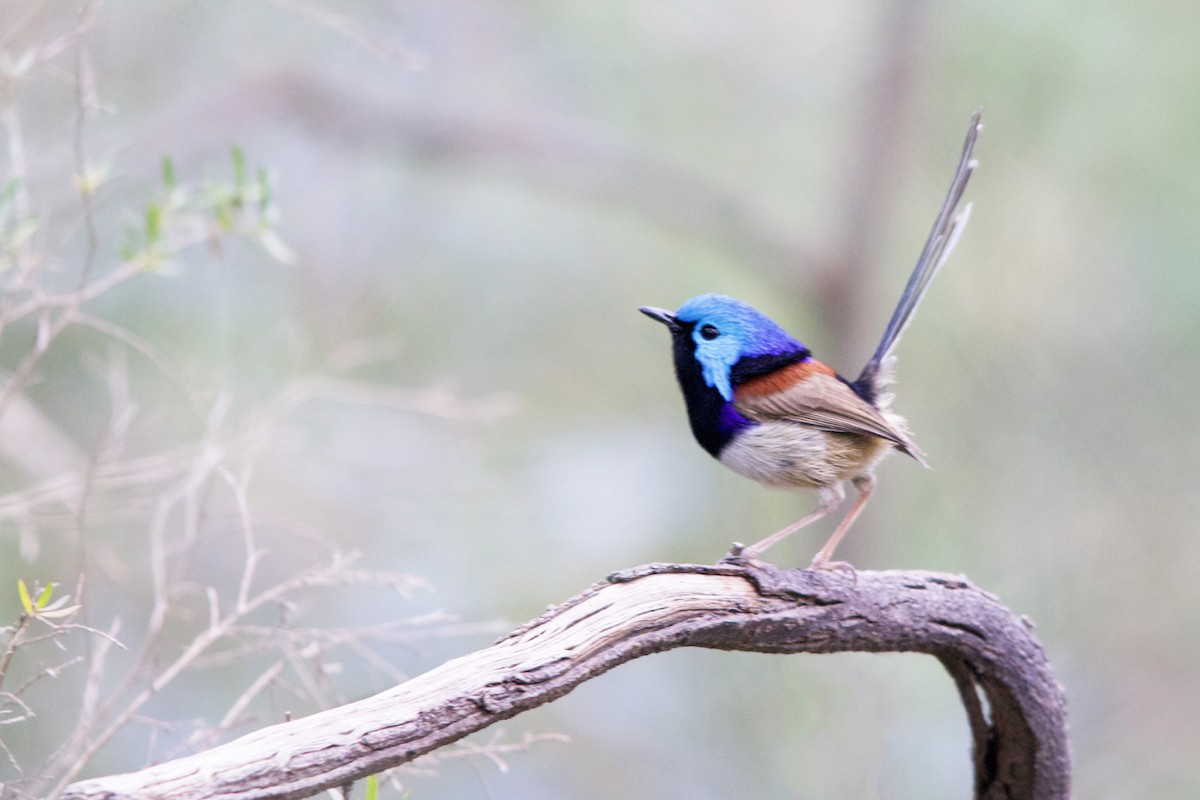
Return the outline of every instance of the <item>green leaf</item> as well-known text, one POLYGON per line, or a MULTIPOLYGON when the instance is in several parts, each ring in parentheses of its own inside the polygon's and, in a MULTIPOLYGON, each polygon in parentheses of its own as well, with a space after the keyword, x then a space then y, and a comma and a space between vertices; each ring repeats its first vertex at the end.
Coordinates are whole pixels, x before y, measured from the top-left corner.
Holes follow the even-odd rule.
POLYGON ((231 157, 233 164, 235 185, 239 190, 246 184, 247 176, 246 161, 244 153, 238 145, 231 146, 231 157))
POLYGON ((42 591, 38 598, 35 607, 39 611, 45 608, 52 596, 55 585, 54 583, 49 583, 42 591))
POLYGON ((219 203, 213 208, 213 212, 219 227, 224 232, 228 232, 232 231, 236 223, 236 210, 232 200, 224 200, 219 203))
POLYGON ((26 614, 34 614, 34 609, 28 589, 23 579, 18 579, 18 590, 21 604, 26 614))
POLYGON ((149 245, 157 242, 161 239, 162 223, 162 207, 155 203, 152 203, 147 206, 145 217, 145 228, 146 240, 149 245))
POLYGON ((108 181, 111 174, 111 166, 107 164, 91 165, 85 165, 81 173, 75 176, 75 183, 78 190, 85 196, 93 195, 108 181))
POLYGON ((39 612, 38 617, 45 619, 56 619, 67 618, 75 614, 82 606, 77 604, 54 610, 48 610, 39 612))
POLYGON ((126 230, 123 241, 118 248, 118 253, 123 261, 128 262, 133 261, 138 253, 139 247, 137 234, 135 230, 131 228, 126 230))
POLYGON ((366 784, 364 800, 377 800, 378 794, 378 779, 376 775, 369 775, 366 780, 366 784))
POLYGON ((162 174, 163 182, 166 188, 171 189, 176 186, 176 175, 174 165, 172 159, 168 156, 162 157, 162 174))
POLYGON ((257 173, 257 180, 259 192, 259 208, 260 216, 264 221, 267 217, 271 206, 271 194, 267 171, 265 167, 259 166, 257 173))
POLYGON ((39 228, 40 223, 38 219, 34 217, 21 220, 11 227, 5 245, 9 248, 14 250, 29 241, 39 228))
POLYGON ((70 593, 57 598, 50 604, 41 607, 41 612, 45 616, 45 612, 54 610, 65 606, 71 599, 70 593))
POLYGON ((11 202, 15 195, 19 184, 19 179, 13 178, 6 183, 0 191, 0 209, 11 202))

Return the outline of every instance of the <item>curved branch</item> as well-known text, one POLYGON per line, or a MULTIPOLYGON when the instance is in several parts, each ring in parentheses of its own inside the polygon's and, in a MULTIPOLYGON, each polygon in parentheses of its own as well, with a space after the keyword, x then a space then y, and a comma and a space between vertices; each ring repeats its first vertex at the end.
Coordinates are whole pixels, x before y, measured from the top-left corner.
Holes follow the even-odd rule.
POLYGON ((463 656, 378 695, 301 719, 268 727, 216 748, 128 774, 88 780, 68 787, 65 797, 81 800, 120 798, 303 798, 409 761, 492 724, 562 696, 581 683, 635 657, 683 646, 778 653, 917 652, 934 655, 947 667, 966 706, 973 738, 977 798, 1067 798, 1070 772, 1064 696, 1028 623, 961 577, 925 572, 860 572, 855 576, 834 572, 751 567, 656 564, 615 574, 482 650, 463 656))

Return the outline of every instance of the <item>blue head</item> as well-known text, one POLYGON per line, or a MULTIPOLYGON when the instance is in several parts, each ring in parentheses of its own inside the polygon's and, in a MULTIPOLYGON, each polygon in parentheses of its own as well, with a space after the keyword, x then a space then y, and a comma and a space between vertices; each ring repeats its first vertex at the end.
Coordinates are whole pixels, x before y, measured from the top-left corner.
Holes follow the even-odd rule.
POLYGON ((809 357, 808 349, 765 315, 745 303, 723 295, 705 294, 688 300, 674 313, 648 306, 639 310, 666 325, 672 333, 676 374, 686 402, 693 431, 702 446, 715 456, 737 430, 753 424, 733 409, 734 388, 743 381, 809 357))
POLYGON ((749 305, 727 296, 715 294, 704 294, 688 300, 673 314, 658 309, 642 308, 643 312, 668 325, 677 341, 677 358, 680 344, 699 365, 705 384, 718 391, 724 400, 732 402, 734 385, 741 372, 748 370, 756 375, 767 370, 753 369, 752 365, 763 360, 771 362, 801 360, 809 355, 807 348, 788 334, 782 327, 749 305))

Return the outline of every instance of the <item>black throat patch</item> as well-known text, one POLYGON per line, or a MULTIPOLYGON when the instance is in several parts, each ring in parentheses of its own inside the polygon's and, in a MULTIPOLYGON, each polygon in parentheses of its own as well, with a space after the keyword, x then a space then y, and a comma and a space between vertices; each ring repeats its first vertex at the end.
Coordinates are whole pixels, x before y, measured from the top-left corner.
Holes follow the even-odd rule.
POLYGON ((705 382, 701 365, 695 356, 695 343, 691 334, 694 325, 679 323, 678 328, 672 328, 673 354, 676 376, 684 398, 692 433, 701 447, 714 457, 719 457, 721 451, 729 442, 735 431, 722 423, 722 415, 726 402, 718 390, 705 382))

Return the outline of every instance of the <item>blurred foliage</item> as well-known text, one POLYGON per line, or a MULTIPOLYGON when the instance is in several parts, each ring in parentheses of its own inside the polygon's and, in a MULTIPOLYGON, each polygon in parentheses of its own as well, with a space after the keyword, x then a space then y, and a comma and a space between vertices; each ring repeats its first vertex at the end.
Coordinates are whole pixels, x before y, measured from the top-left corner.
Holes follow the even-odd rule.
MULTIPOLYGON (((724 471, 691 442, 662 332, 635 313, 638 304, 672 306, 703 290, 738 295, 783 322, 822 358, 853 374, 873 347, 936 210, 971 110, 985 106, 971 225, 900 347, 898 403, 934 466, 928 473, 897 457, 881 468, 879 492, 840 554, 862 568, 929 568, 964 573, 1034 619, 1070 700, 1078 796, 1181 797, 1200 793, 1197 656, 1200 441, 1195 408, 1200 385, 1200 157, 1200 6, 1176 3, 933 3, 413 2, 285 0, 84 4, 0 0, 0 84, 6 132, 20 117, 25 174, 11 175, 13 138, 0 162, 0 265, 38 252, 50 291, 73 291, 90 261, 102 274, 165 237, 184 176, 253 193, 242 235, 178 252, 174 274, 142 274, 81 307, 98 325, 65 328, 22 383, 23 423, 1 418, 0 498, 22 498, 0 526, 0 588, 27 576, 72 587, 84 573, 87 624, 105 630, 119 616, 132 637, 150 613, 146 522, 154 495, 113 486, 86 496, 28 494, 76 470, 163 453, 217 430, 255 453, 245 492, 272 579, 296 573, 325 557, 326 545, 362 552, 372 568, 423 576, 437 592, 305 601, 304 625, 366 625, 424 614, 445 623, 446 639, 417 636, 379 650, 388 671, 348 655, 321 674, 333 697, 357 697, 489 641, 486 632, 463 637, 450 618, 524 620, 614 569, 652 560, 716 560, 732 539, 749 540, 794 520, 813 500, 765 490, 724 471)), ((679 651, 634 662, 507 726, 514 735, 562 732, 570 743, 536 741, 498 773, 481 754, 404 777, 416 797, 965 797, 969 784, 966 723, 947 675, 919 656, 790 658, 679 651)), ((147 711, 159 723, 137 726, 96 756, 88 774, 133 768, 179 747, 167 720, 204 726, 258 675, 251 667, 214 664, 147 711)), ((204 497, 185 584, 234 591, 245 555, 229 497, 204 497)), ((4 329, 0 359, 9 386, 39 333, 36 318, 4 329)), ((56 745, 73 721, 43 709, 38 736, 0 738, 17 756, 56 745)), ((805 563, 827 532, 800 535, 771 554, 780 563, 805 563)), ((297 694, 284 689, 245 720, 246 727, 279 718, 297 694)), ((178 635, 185 642, 206 615, 200 590, 178 635)), ((0 621, 18 619, 20 600, 0 590, 0 621)), ((212 209, 237 207, 219 192, 203 200, 212 209)), ((0 754, 0 782, 14 777, 0 754)))

